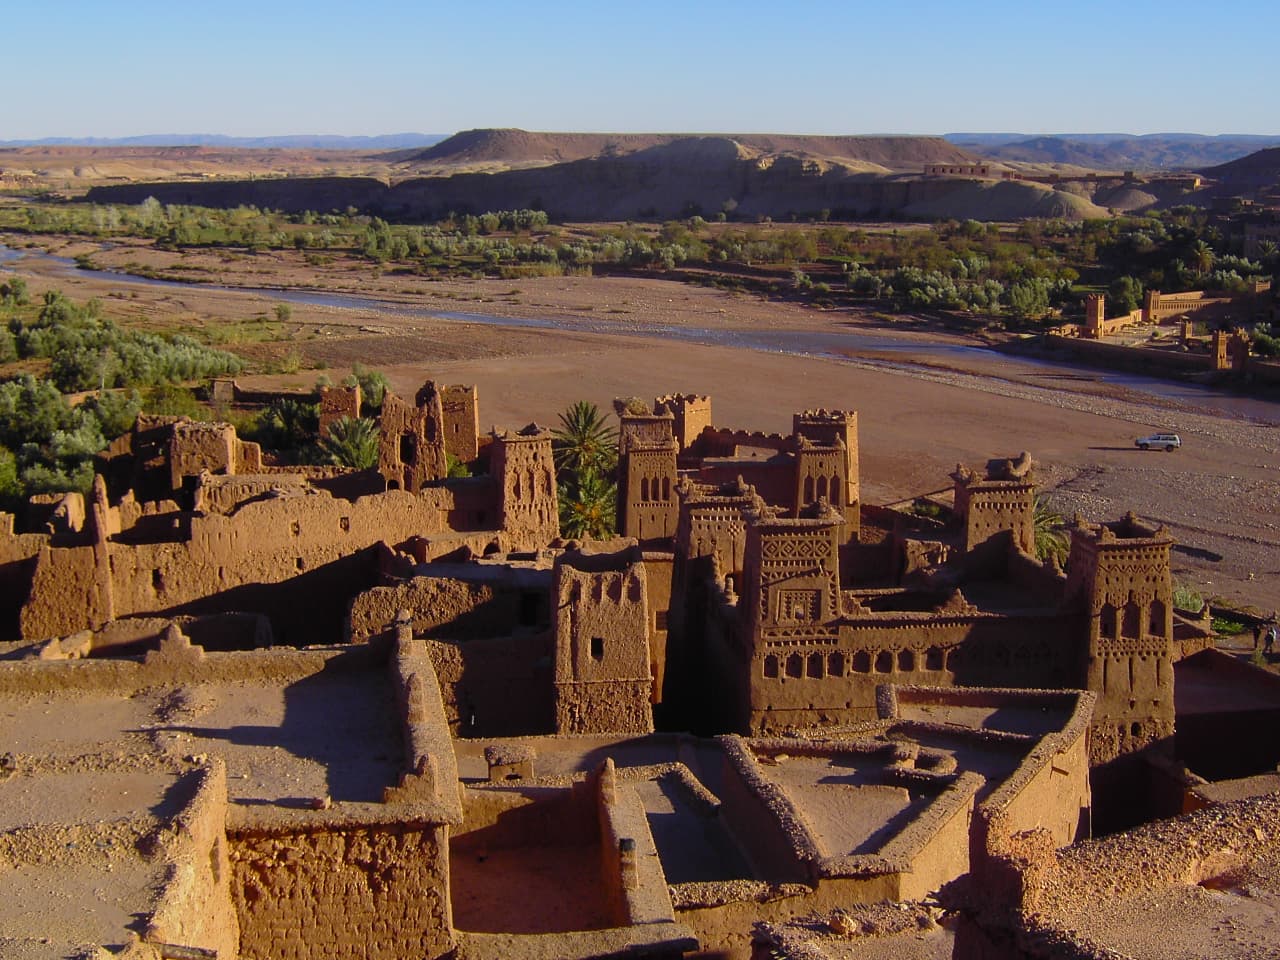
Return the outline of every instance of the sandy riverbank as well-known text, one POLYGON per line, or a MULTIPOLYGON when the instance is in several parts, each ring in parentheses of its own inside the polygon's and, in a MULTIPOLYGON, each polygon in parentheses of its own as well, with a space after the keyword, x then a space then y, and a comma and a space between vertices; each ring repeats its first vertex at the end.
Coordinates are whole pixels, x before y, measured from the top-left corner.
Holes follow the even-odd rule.
MULTIPOLYGON (((557 412, 578 398, 607 406, 614 396, 690 392, 710 394, 716 423, 772 431, 789 430, 791 412, 814 407, 858 409, 864 502, 883 503, 946 487, 957 461, 979 466, 987 457, 1030 450, 1040 463, 1040 479, 1061 512, 1096 519, 1116 518, 1129 509, 1168 525, 1181 546, 1175 556, 1175 576, 1207 592, 1270 609, 1280 607, 1280 429, 1193 411, 1191 403, 1155 400, 1082 374, 1065 374, 992 353, 928 354, 923 365, 891 370, 875 366, 885 351, 861 349, 845 360, 803 357, 722 346, 703 346, 642 335, 657 326, 789 332, 862 328, 924 346, 963 340, 906 323, 890 328, 858 312, 827 312, 704 288, 638 278, 550 278, 516 281, 457 281, 325 277, 325 286, 412 305, 420 312, 453 311, 522 318, 590 318, 589 329, 546 330, 465 324, 385 311, 293 304, 288 344, 230 344, 252 356, 290 348, 337 380, 355 360, 387 371, 397 389, 410 393, 427 377, 479 385, 482 426, 554 422, 557 412), (1156 430, 1178 430, 1185 447, 1178 453, 1142 453, 1133 447, 1133 437, 1156 430)), ((75 297, 103 296, 112 311, 160 326, 215 324, 270 313, 273 296, 200 287, 148 288, 40 264, 22 267, 36 292, 56 285, 75 297)), ((228 273, 230 282, 295 280, 294 268, 261 274, 228 273)), ((296 375, 253 378, 262 382, 310 385, 318 371, 305 370, 296 375)))

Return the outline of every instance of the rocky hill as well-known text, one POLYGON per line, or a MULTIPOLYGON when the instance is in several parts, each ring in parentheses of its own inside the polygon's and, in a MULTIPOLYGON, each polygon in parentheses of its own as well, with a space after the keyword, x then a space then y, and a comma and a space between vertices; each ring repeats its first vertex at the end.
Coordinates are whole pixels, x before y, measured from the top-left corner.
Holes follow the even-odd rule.
MULTIPOLYGON (((1001 220, 1038 216, 1078 218, 1107 215, 1089 199, 1043 183, 921 176, 923 163, 940 157, 935 138, 804 138, 808 145, 837 150, 838 157, 766 152, 764 147, 797 146, 801 138, 748 138, 746 144, 724 136, 677 138, 617 154, 498 171, 419 176, 388 184, 369 178, 293 178, 242 183, 160 183, 94 188, 87 196, 93 202, 137 203, 151 195, 164 202, 222 206, 250 203, 292 212, 352 207, 394 219, 433 220, 453 212, 480 213, 488 210, 538 208, 561 220, 662 220, 699 214, 709 217, 724 212, 740 217, 804 218, 824 213, 842 218, 967 218, 1001 220), (912 172, 894 172, 888 165, 908 168, 912 172), (857 145, 860 159, 848 156, 857 145)), ((528 146, 526 159, 550 141, 520 140, 528 146)), ((481 140, 473 140, 453 156, 481 149, 481 140)), ((970 159, 955 150, 950 156, 970 159)), ((472 163, 483 155, 471 152, 472 163)))
POLYGON ((1138 136, 1123 134, 1059 135, 1028 137, 1005 134, 948 134, 948 141, 964 149, 990 159, 1006 162, 1063 164, 1100 170, 1194 170, 1240 158, 1260 148, 1280 145, 1280 137, 1245 135, 1207 136, 1175 133, 1138 136))
POLYGON ((1246 189, 1272 188, 1280 183, 1280 146, 1258 151, 1235 161, 1206 169, 1202 171, 1206 176, 1218 181, 1223 186, 1246 189))
POLYGON ((407 167, 502 165, 511 168, 557 164, 581 160, 617 158, 686 142, 701 145, 700 150, 715 140, 731 146, 744 159, 758 159, 776 156, 802 157, 828 163, 841 163, 866 172, 919 172, 925 163, 972 163, 974 156, 939 137, 881 136, 812 136, 756 134, 643 134, 530 132, 518 129, 478 129, 459 133, 425 150, 400 151, 395 158, 407 167))

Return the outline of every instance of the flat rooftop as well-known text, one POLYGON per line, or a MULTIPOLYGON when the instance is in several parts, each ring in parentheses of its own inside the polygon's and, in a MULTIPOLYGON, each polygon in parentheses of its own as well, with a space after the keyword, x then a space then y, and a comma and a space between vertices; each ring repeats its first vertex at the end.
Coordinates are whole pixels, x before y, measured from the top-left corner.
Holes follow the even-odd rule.
POLYGON ((182 775, 154 767, 142 760, 114 757, 109 766, 85 761, 36 766, 20 758, 17 769, 0 783, 0 956, 34 958, 74 956, 95 945, 123 947, 138 917, 154 910, 168 869, 164 859, 146 857, 147 838, 163 827, 182 805, 182 775))

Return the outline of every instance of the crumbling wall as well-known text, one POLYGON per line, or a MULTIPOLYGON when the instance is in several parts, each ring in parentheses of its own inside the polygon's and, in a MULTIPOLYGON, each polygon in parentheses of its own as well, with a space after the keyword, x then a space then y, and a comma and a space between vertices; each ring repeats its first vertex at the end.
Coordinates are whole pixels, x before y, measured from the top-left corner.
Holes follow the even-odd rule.
POLYGON ((608 903, 616 926, 641 925, 673 922, 675 913, 643 805, 634 789, 619 783, 613 759, 606 759, 596 779, 602 874, 608 903))
POLYGON ((158 905, 145 926, 143 941, 216 951, 217 957, 234 958, 238 955, 240 928, 231 893, 231 871, 225 832, 227 801, 225 763, 215 758, 202 770, 192 775, 197 781, 192 798, 175 818, 174 829, 160 833, 163 855, 169 863, 168 874, 158 905))
MULTIPOLYGON (((327 567, 350 575, 352 565, 360 566, 359 553, 380 541, 398 543, 421 532, 441 529, 441 511, 432 501, 400 492, 361 498, 353 503, 317 495, 248 502, 232 515, 191 516, 189 539, 164 542, 107 542, 109 570, 101 572, 92 547, 46 548, 40 552, 29 597, 21 612, 23 638, 34 639, 63 635, 106 622, 110 610, 116 617, 161 612, 210 612, 215 609, 261 609, 266 587, 316 572, 317 585, 327 567), (105 572, 107 596, 94 577, 105 572), (201 610, 187 609, 207 599, 201 610), (242 602, 235 591, 248 592, 242 602)), ((332 624, 339 625, 348 593, 368 583, 370 572, 346 585, 337 580, 325 583, 327 592, 315 594, 311 603, 326 601, 337 606, 332 624)), ((277 614, 289 612, 277 604, 277 614)))
POLYGON ((499 527, 513 538, 540 547, 559 536, 559 518, 555 471, 552 453, 550 431, 531 424, 519 431, 494 433, 490 449, 491 466, 490 473, 498 485, 499 527))
MULTIPOLYGON (((520 623, 522 591, 491 581, 480 582, 439 576, 419 576, 394 585, 372 587, 353 598, 347 620, 349 639, 356 642, 364 641, 393 629, 400 611, 407 611, 414 634, 419 637, 468 639, 511 635, 520 623)), ((550 575, 548 570, 544 592, 549 590, 550 575)))
POLYGON ((648 647, 649 623, 645 568, 638 555, 628 550, 617 555, 591 556, 562 555, 555 566, 554 581, 555 615, 555 694, 557 731, 562 733, 653 732, 651 701, 652 687, 648 647))
POLYGON ((320 393, 318 433, 322 438, 327 436, 333 424, 344 418, 357 419, 361 417, 362 398, 360 386, 356 384, 322 388, 320 393))
POLYGON ((229 832, 234 899, 241 929, 240 952, 241 960, 319 960, 358 957, 374 960, 403 960, 407 957, 438 958, 455 947, 449 899, 448 828, 412 822, 362 825, 332 817, 312 825, 284 828, 241 826, 229 832))
POLYGON ((441 386, 440 393, 444 427, 444 442, 446 452, 462 463, 471 463, 478 457, 480 437, 477 388, 473 385, 454 385, 441 386))
POLYGON ((441 685, 448 725, 453 735, 461 737, 486 737, 549 734, 556 731, 554 697, 555 686, 551 662, 554 644, 550 630, 516 634, 504 637, 480 637, 456 641, 426 641, 441 685))
POLYGON ((724 754, 721 795, 721 816, 742 847, 756 875, 784 882, 815 882, 809 866, 821 857, 798 811, 783 791, 764 777, 754 756, 740 737, 730 735, 719 738, 724 754))

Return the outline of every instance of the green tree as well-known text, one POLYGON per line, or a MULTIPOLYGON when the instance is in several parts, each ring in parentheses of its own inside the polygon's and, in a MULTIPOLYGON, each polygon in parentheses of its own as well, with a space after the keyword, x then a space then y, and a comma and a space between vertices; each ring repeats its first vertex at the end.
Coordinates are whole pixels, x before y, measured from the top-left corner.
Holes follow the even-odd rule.
POLYGON ((1122 275, 1112 282, 1108 290, 1107 295, 1112 305, 1112 311, 1114 315, 1125 314, 1137 309, 1141 304, 1144 291, 1144 287, 1141 281, 1130 275, 1122 275))
POLYGON ((1197 240, 1192 246, 1189 253, 1189 263, 1199 274, 1206 274, 1212 269, 1215 259, 1213 248, 1203 240, 1197 240))
POLYGON ((377 465, 379 448, 379 431, 376 421, 365 418, 342 417, 331 425, 327 436, 320 441, 320 448, 332 463, 356 469, 368 469, 377 465))
POLYGON ((25 306, 29 301, 28 291, 25 279, 18 276, 14 276, 4 283, 0 283, 0 303, 9 306, 25 306))
POLYGON ((302 446, 313 438, 318 429, 318 405, 293 398, 283 398, 273 402, 268 409, 269 418, 279 427, 278 448, 290 449, 302 446))
POLYGON ((1069 553, 1070 543, 1065 521, 1044 495, 1040 495, 1036 499, 1033 516, 1033 524, 1035 551, 1037 558, 1041 560, 1052 558, 1056 559, 1060 565, 1065 563, 1069 553))
POLYGON ((587 401, 577 401, 559 415, 561 428, 553 431, 552 445, 554 461, 562 480, 572 477, 579 478, 591 472, 603 477, 611 473, 616 465, 618 435, 595 404, 587 401))
POLYGON ((390 383, 382 372, 368 368, 357 362, 353 366, 351 374, 342 381, 345 386, 359 386, 361 391, 362 407, 372 412, 380 410, 390 383))
POLYGON ((616 516, 617 490, 615 483, 592 470, 588 469, 569 482, 561 483, 558 490, 561 535, 568 538, 604 539, 613 536, 616 516))

